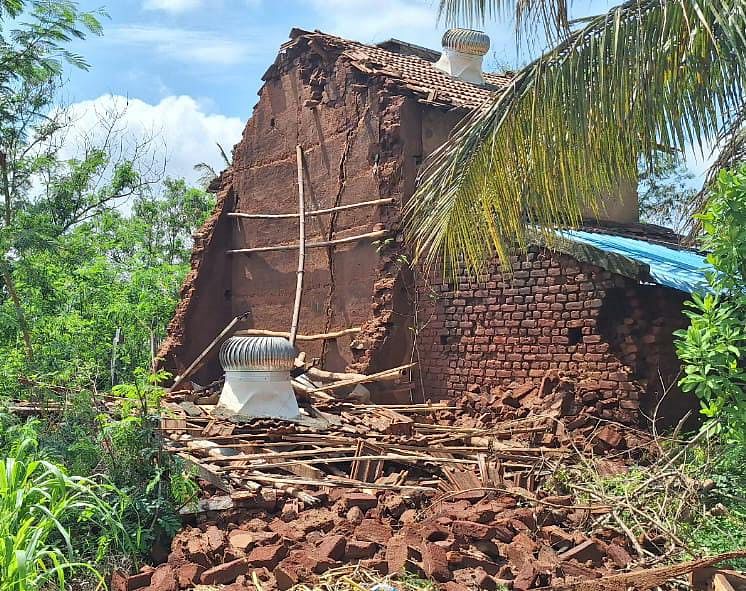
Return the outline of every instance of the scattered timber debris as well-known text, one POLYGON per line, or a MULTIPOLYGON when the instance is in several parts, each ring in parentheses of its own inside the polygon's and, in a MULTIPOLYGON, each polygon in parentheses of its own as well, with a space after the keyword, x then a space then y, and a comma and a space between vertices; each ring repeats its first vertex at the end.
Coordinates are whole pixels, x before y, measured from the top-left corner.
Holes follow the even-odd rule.
MULTIPOLYGON (((664 584, 666 571, 653 569, 649 547, 642 556, 631 539, 611 522, 594 527, 603 517, 612 515, 615 507, 600 500, 580 503, 575 495, 550 495, 541 488, 560 466, 576 461, 581 439, 587 450, 607 452, 603 461, 617 465, 636 450, 628 442, 642 443, 645 435, 626 431, 617 438, 597 421, 570 428, 555 399, 568 388, 556 379, 551 387, 518 385, 486 396, 473 391, 454 401, 420 404, 374 405, 308 394, 301 421, 285 421, 273 419, 227 420, 214 416, 213 406, 196 402, 198 394, 172 393, 165 403, 163 426, 168 448, 198 470, 205 493, 194 506, 184 508, 183 515, 193 523, 176 535, 167 562, 148 572, 150 576, 137 575, 141 588, 124 579, 130 590, 146 588, 152 591, 191 589, 195 584, 226 585, 233 590, 249 588, 255 575, 265 589, 287 589, 299 582, 310 583, 328 570, 351 564, 386 575, 406 569, 432 579, 449 591, 508 588, 518 591, 545 587, 600 591, 633 587, 648 588, 664 584), (543 389, 544 413, 529 403, 543 389), (521 399, 520 408, 510 403, 511 399, 521 399)), ((698 562, 675 571, 676 578, 712 565, 698 562)))

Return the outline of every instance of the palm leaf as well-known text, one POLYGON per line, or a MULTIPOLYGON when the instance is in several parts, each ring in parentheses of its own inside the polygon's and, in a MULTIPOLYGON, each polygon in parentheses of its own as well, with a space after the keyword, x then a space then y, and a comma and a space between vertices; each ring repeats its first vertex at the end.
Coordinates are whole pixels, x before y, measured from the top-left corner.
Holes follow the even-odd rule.
POLYGON ((518 73, 509 86, 464 120, 449 140, 426 160, 416 193, 406 207, 405 228, 418 260, 429 266, 440 257, 450 271, 461 265, 476 273, 496 254, 504 265, 515 247, 526 248, 530 233, 539 230, 551 244, 553 227, 578 225, 586 212, 601 213, 603 195, 613 195, 621 183, 636 180, 638 161, 651 162, 662 144, 681 151, 690 144, 702 148, 717 137, 723 114, 739 110, 743 105, 746 5, 742 0, 632 0, 588 21, 586 25, 518 73))
POLYGON ((451 24, 466 24, 470 26, 477 26, 487 20, 509 16, 515 16, 516 32, 519 38, 521 33, 527 30, 532 31, 538 27, 542 27, 548 39, 553 40, 566 36, 570 29, 570 21, 568 15, 569 4, 568 0, 439 0, 439 17, 451 24))
POLYGON ((712 151, 712 156, 716 155, 714 160, 707 170, 702 188, 693 198, 689 210, 691 217, 688 227, 687 241, 694 244, 700 235, 702 228, 701 220, 695 215, 703 212, 707 206, 712 191, 720 171, 727 168, 732 168, 746 161, 746 109, 737 112, 727 119, 718 138, 716 146, 712 151))

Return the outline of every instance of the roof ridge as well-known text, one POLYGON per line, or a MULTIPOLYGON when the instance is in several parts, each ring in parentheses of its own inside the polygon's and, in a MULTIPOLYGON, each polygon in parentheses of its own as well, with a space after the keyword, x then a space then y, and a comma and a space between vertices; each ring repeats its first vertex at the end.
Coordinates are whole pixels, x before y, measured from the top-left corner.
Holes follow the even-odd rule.
MULTIPOLYGON (((414 94, 419 102, 440 107, 473 109, 478 108, 490 99, 496 91, 510 84, 512 77, 507 75, 484 72, 485 84, 479 85, 451 76, 433 67, 433 57, 438 52, 396 39, 390 39, 375 45, 348 39, 318 30, 310 31, 294 27, 290 32, 290 39, 282 45, 275 66, 283 56, 287 56, 292 48, 299 47, 303 40, 320 40, 330 46, 325 48, 346 57, 354 68, 368 76, 383 76, 392 80, 399 91, 408 94, 414 94), (405 51, 393 50, 398 43, 405 51)), ((266 80, 273 68, 269 69, 264 78, 266 80)))

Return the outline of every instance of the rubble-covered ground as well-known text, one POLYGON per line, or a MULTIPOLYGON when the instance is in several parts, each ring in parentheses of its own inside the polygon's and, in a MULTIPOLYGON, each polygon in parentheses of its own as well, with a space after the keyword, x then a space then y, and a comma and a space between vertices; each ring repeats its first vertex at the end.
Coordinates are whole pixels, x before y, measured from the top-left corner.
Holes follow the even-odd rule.
MULTIPOLYGON (((557 588, 678 559, 682 550, 653 513, 635 517, 644 530, 633 533, 627 521, 629 509, 605 498, 599 489, 572 482, 575 466, 581 464, 598 479, 619 477, 632 462, 650 465, 652 474, 668 461, 662 449, 642 430, 603 421, 588 413, 573 379, 554 374, 539 384, 517 385, 487 393, 473 392, 444 405, 387 408, 329 401, 315 405, 315 416, 327 422, 324 429, 269 420, 238 423, 212 417, 210 406, 195 404, 193 395, 170 400, 172 418, 180 406, 189 410, 168 425, 170 447, 200 467, 204 494, 197 507, 184 512, 191 523, 177 534, 163 563, 131 576, 115 575, 114 590, 179 591, 202 585, 222 586, 233 591, 252 588, 257 580, 265 590, 313 584, 324 573, 348 565, 389 576, 407 571, 447 590, 557 588), (277 468, 265 458, 267 449, 283 449, 285 464, 277 468), (357 440, 357 451, 325 452, 324 437, 335 451, 357 440), (299 471, 297 457, 314 458, 299 471)), ((699 493, 697 482, 670 483, 682 506, 699 493)), ((647 494, 644 481, 637 493, 647 494)))

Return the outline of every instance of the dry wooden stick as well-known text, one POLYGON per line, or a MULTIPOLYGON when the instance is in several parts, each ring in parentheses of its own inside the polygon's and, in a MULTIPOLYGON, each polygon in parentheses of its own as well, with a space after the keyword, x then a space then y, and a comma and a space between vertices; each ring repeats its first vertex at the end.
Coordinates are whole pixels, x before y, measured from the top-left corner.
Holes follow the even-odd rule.
MULTIPOLYGON (((316 216, 368 206, 390 204, 394 202, 395 198, 384 198, 374 200, 366 201, 329 208, 306 212, 306 216, 316 216)), ((299 217, 297 213, 274 214, 262 214, 235 212, 226 214, 230 217, 249 219, 295 219, 299 217)))
MULTIPOLYGON (((333 340, 345 336, 360 333, 361 327, 352 327, 332 332, 306 335, 296 335, 296 341, 333 340)), ((289 338, 291 333, 258 329, 245 329, 236 332, 237 335, 248 336, 277 336, 289 338)))
MULTIPOLYGON (((345 238, 316 242, 306 244, 306 248, 321 248, 336 245, 349 243, 367 239, 375 239, 384 237, 388 232, 386 229, 345 238)), ((226 254, 247 254, 264 252, 295 250, 299 248, 299 244, 292 244, 288 245, 283 245, 236 249, 226 251, 226 254)))
POLYGON ((297 169, 299 220, 299 249, 297 275, 296 290, 292 318, 289 341, 291 345, 295 345, 299 322, 299 317, 302 298, 305 260, 305 214, 304 191, 303 168, 303 153, 301 145, 296 146, 297 169))
POLYGON ((202 352, 187 368, 181 375, 176 376, 174 383, 168 391, 171 392, 184 380, 191 376, 203 364, 207 357, 212 351, 224 338, 230 334, 235 326, 242 320, 248 316, 251 312, 246 312, 233 318, 229 324, 220 332, 202 352))
POLYGON ((401 366, 380 372, 361 377, 330 384, 311 390, 312 393, 317 392, 321 392, 338 389, 350 386, 354 386, 360 384, 388 379, 394 379, 398 376, 400 372, 413 367, 417 364, 411 363, 406 365, 401 366))

